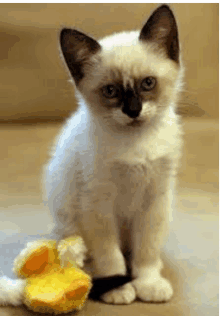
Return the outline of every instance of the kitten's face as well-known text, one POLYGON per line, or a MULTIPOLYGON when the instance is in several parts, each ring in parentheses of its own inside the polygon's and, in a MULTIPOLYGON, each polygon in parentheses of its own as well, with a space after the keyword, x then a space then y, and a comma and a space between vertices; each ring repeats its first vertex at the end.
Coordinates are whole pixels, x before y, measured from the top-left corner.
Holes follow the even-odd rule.
POLYGON ((61 45, 65 59, 78 89, 81 94, 86 100, 92 111, 103 118, 124 126, 139 126, 144 122, 148 122, 162 113, 164 110, 175 98, 177 87, 177 80, 179 72, 179 51, 177 30, 175 20, 170 9, 166 6, 160 6, 153 14, 143 28, 141 32, 127 32, 113 35, 103 39, 98 42, 87 36, 75 30, 63 30, 61 34, 61 45))

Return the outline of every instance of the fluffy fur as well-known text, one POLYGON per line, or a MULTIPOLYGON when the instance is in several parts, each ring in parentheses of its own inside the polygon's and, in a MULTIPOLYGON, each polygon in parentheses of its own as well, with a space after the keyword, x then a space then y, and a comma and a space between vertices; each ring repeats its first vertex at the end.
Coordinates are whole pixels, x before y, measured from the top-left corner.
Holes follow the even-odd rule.
MULTIPOLYGON (((104 294, 102 298, 106 303, 128 304, 138 298, 144 301, 167 301, 173 296, 172 285, 160 273, 163 265, 159 254, 168 233, 168 225, 174 205, 175 187, 175 175, 181 151, 182 132, 178 116, 174 113, 182 82, 183 70, 179 54, 177 30, 174 17, 168 6, 161 6, 153 14, 141 31, 125 32, 109 36, 97 41, 75 30, 64 30, 61 35, 61 43, 62 51, 76 87, 76 94, 79 105, 78 109, 67 122, 58 137, 52 157, 45 169, 45 189, 49 207, 54 217, 56 235, 59 240, 77 233, 82 236, 88 250, 89 267, 95 277, 105 277, 117 275, 126 275, 128 270, 134 279, 121 287, 104 294), (121 88, 121 98, 106 98, 103 94, 103 87, 110 84, 121 88), (156 87, 148 92, 141 89, 143 79, 150 76, 156 79, 156 87), (134 109, 139 104, 138 117, 132 117, 134 109)), ((78 254, 82 259, 85 254, 78 254)))
POLYGON ((12 305, 17 306, 22 304, 23 294, 24 288, 26 284, 26 281, 24 280, 13 280, 5 276, 0 278, 0 305, 12 305))

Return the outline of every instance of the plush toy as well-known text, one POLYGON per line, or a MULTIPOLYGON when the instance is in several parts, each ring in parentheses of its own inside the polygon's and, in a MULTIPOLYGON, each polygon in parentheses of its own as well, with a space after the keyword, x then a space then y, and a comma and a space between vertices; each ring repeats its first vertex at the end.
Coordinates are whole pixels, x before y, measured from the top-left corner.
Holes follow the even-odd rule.
POLYGON ((23 302, 33 311, 44 313, 53 313, 57 314, 81 309, 85 302, 92 286, 91 277, 78 267, 76 263, 70 259, 65 262, 62 261, 62 252, 68 250, 68 246, 78 245, 80 236, 63 240, 59 244, 54 240, 41 240, 30 243, 28 243, 26 248, 17 256, 14 262, 14 271, 20 278, 26 278, 26 285, 24 291, 24 298, 23 302))

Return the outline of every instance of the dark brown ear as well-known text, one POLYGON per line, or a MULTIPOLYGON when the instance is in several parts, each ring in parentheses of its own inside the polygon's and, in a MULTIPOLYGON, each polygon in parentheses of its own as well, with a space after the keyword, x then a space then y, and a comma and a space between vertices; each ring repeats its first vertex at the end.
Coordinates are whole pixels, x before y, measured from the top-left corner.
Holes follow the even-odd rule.
POLYGON ((166 51, 168 57, 174 61, 179 62, 179 45, 177 25, 173 13, 167 5, 163 5, 156 9, 150 17, 147 22, 142 29, 139 38, 142 41, 151 41, 155 42, 166 51))
POLYGON ((77 85, 85 75, 84 70, 85 65, 89 62, 90 57, 98 51, 101 47, 97 41, 86 35, 76 30, 68 29, 62 29, 60 36, 60 41, 63 54, 68 67, 77 85))

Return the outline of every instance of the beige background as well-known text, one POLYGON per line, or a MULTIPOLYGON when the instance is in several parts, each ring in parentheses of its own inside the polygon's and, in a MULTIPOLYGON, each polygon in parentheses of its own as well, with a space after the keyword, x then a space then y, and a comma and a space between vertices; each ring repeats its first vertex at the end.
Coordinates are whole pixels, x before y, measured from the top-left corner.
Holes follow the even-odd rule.
MULTIPOLYGON (((75 107, 73 87, 67 82, 68 76, 59 57, 58 37, 59 29, 63 26, 74 26, 98 38, 116 31, 128 30, 140 27, 158 4, 0 4, 0 92, 0 120, 6 120, 38 118, 55 120, 68 116, 75 107)), ((171 6, 178 20, 180 37, 186 69, 186 89, 180 105, 184 107, 183 112, 190 116, 194 115, 199 116, 203 114, 212 118, 218 117, 218 18, 219 4, 172 4, 171 6), (200 111, 198 107, 204 111, 200 111)))

